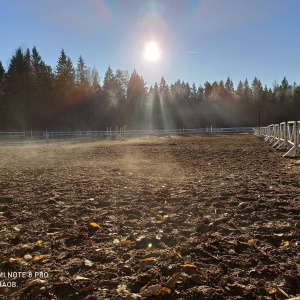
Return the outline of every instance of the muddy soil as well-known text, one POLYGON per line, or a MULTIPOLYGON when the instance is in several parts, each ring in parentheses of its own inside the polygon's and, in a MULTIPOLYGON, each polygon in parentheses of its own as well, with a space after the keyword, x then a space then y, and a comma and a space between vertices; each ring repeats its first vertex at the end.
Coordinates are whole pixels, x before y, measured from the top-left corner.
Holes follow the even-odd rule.
POLYGON ((285 299, 300 296, 300 167, 295 165, 295 160, 283 158, 281 154, 253 135, 237 135, 219 136, 141 138, 122 141, 52 141, 1 143, 0 148, 0 252, 0 299, 56 299, 212 299, 285 299))

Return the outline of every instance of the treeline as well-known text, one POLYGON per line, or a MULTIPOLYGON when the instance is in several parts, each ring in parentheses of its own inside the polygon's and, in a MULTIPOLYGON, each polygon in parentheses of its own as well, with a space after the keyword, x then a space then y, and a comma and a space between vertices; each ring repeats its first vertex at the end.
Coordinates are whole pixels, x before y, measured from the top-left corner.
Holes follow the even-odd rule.
POLYGON ((224 81, 207 82, 198 86, 179 80, 169 86, 163 77, 148 89, 144 80, 135 69, 131 74, 127 71, 118 70, 114 71, 108 67, 101 85, 98 71, 94 68, 88 68, 80 55, 76 67, 62 49, 57 64, 54 69, 45 63, 35 47, 31 50, 18 48, 12 57, 6 71, 0 60, 0 131, 25 130, 103 130, 108 126, 113 128, 117 125, 122 126, 126 124, 128 129, 156 129, 185 127, 190 128, 212 126, 224 127, 241 126, 257 126, 259 110, 261 117, 261 126, 289 120, 298 120, 300 112, 300 86, 295 83, 291 85, 284 76, 280 84, 275 83, 272 88, 264 87, 256 76, 250 84, 247 79, 239 82, 236 88, 229 77, 224 81))

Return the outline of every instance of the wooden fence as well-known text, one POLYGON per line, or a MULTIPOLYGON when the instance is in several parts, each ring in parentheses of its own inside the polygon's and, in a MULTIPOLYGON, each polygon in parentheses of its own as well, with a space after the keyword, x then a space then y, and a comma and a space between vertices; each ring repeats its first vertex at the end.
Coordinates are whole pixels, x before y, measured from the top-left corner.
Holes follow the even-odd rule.
MULTIPOLYGON (((264 127, 254 128, 254 134, 270 144, 272 147, 276 147, 277 150, 285 150, 284 157, 296 157, 300 156, 300 121, 289 121, 287 122, 283 122, 279 124, 274 124, 264 127)), ((300 160, 296 162, 300 165, 300 160)))

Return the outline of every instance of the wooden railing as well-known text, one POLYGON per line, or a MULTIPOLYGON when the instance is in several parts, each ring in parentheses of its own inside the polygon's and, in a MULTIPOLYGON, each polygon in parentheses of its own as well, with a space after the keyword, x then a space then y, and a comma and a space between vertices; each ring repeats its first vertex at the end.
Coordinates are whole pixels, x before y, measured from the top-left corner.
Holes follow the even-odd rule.
MULTIPOLYGON (((254 128, 254 134, 270 144, 272 147, 276 147, 277 150, 286 150, 284 157, 296 157, 300 156, 300 121, 290 121, 286 122, 283 122, 279 124, 274 124, 264 127, 254 128)), ((300 165, 300 160, 296 162, 300 165)))

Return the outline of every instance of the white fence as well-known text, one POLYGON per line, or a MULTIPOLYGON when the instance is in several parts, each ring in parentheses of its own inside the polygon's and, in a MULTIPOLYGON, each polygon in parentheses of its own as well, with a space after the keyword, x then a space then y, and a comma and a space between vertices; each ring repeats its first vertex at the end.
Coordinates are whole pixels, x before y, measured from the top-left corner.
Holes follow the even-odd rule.
POLYGON ((97 137, 102 138, 106 138, 121 137, 119 138, 138 136, 165 136, 169 135, 192 134, 232 134, 249 133, 253 133, 254 128, 250 127, 219 128, 208 127, 204 128, 185 129, 187 128, 172 129, 156 130, 127 130, 125 126, 124 127, 116 128, 116 130, 112 130, 111 127, 107 127, 107 129, 103 131, 36 131, 12 132, 0 132, 0 139, 28 138, 42 138, 49 139, 72 138, 97 137))
MULTIPOLYGON (((286 122, 283 122, 279 124, 273 124, 266 127, 254 128, 254 134, 270 144, 272 147, 276 147, 277 150, 286 150, 286 153, 282 156, 287 157, 298 157, 300 154, 300 121, 290 121, 286 122)), ((300 160, 296 162, 300 165, 300 160)))
POLYGON ((9 139, 14 138, 22 138, 26 136, 25 133, 26 132, 0 132, 0 138, 7 138, 9 139))

